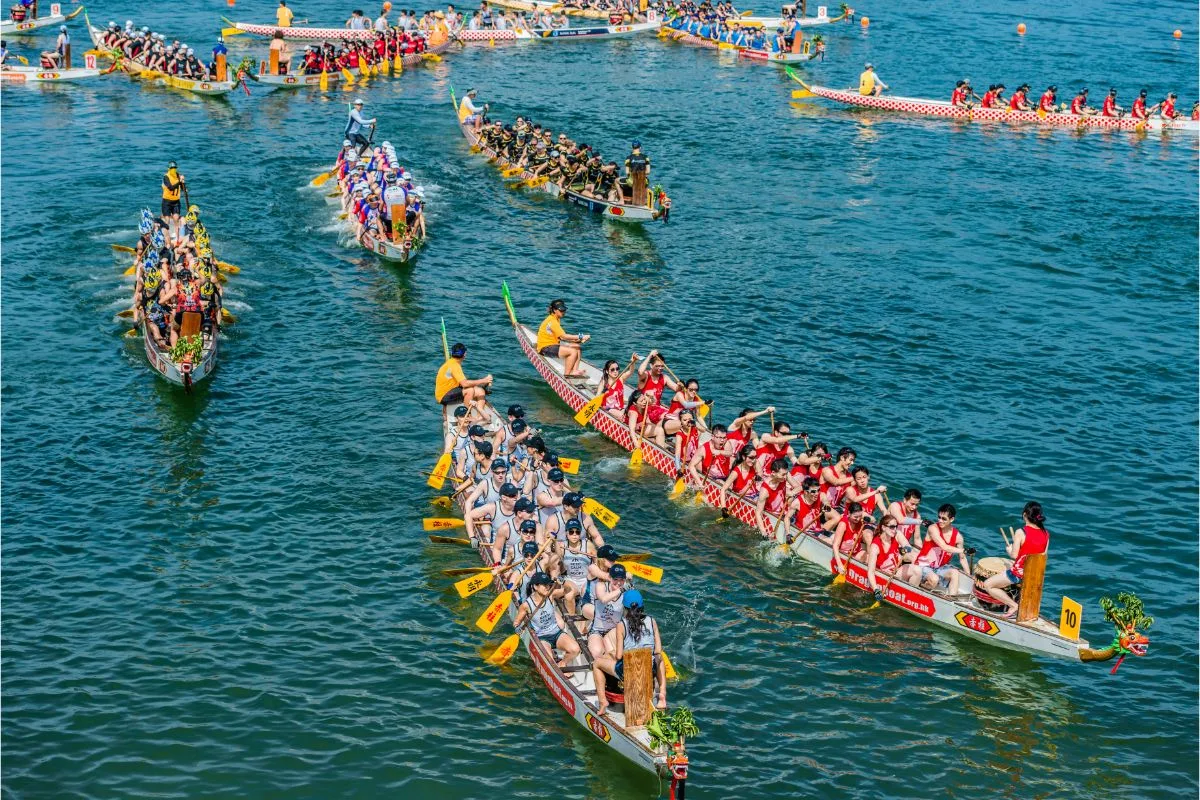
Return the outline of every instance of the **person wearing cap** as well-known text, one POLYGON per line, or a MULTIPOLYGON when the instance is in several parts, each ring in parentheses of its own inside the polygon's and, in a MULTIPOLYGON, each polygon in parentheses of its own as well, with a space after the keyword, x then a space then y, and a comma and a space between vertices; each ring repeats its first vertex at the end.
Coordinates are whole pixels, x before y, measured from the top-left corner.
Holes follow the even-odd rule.
POLYGON ((168 162, 167 169, 162 180, 162 192, 161 215, 167 221, 169 233, 172 237, 179 224, 181 204, 180 200, 181 192, 185 184, 185 177, 179 173, 176 162, 172 160, 168 162))
POLYGON ((860 74, 859 83, 859 94, 862 96, 878 96, 885 90, 889 88, 882 80, 875 71, 872 63, 868 62, 864 65, 864 71, 860 74))
POLYGON ((351 140, 360 154, 369 147, 369 140, 363 133, 367 128, 375 125, 377 120, 373 118, 368 119, 363 116, 364 101, 360 97, 354 101, 352 109, 349 113, 347 125, 343 135, 351 140))
POLYGON ((560 669, 564 668, 581 652, 577 642, 566 630, 566 623, 553 601, 554 581, 547 573, 539 571, 532 576, 527 587, 527 594, 522 600, 514 621, 514 626, 518 631, 527 625, 547 656, 555 661, 560 669), (562 654, 561 658, 554 657, 556 649, 562 654))
POLYGON ((570 379, 587 378, 587 372, 575 371, 581 356, 581 345, 591 339, 589 334, 569 334, 562 328, 561 321, 568 309, 564 299, 556 299, 550 303, 547 316, 539 326, 536 347, 537 352, 547 358, 558 358, 562 360, 564 377, 570 379))
MULTIPOLYGON (((489 478, 493 452, 491 443, 481 438, 477 438, 472 432, 472 443, 468 451, 468 456, 460 463, 456 463, 456 481, 468 481, 473 485, 489 478)), ((473 431, 476 426, 471 426, 473 431)))
POLYGON ((1101 116, 1108 117, 1120 117, 1125 115, 1125 110, 1116 104, 1116 100, 1118 93, 1115 88, 1110 88, 1109 92, 1102 103, 1101 112, 1101 116))
POLYGON ((535 518, 536 514, 536 507, 528 497, 518 497, 513 506, 513 515, 511 520, 494 522, 492 528, 491 556, 494 564, 504 562, 511 563, 515 561, 523 542, 527 541, 539 544, 544 541, 535 518))
MULTIPOLYGON (((504 487, 511 485, 509 478, 509 466, 507 460, 496 455, 490 460, 487 473, 480 475, 478 480, 464 498, 463 505, 468 508, 476 508, 498 500, 504 487)), ((519 495, 517 487, 513 486, 513 499, 519 495)))
MULTIPOLYGON (((615 630, 623 614, 622 595, 627 587, 627 573, 625 567, 617 562, 607 568, 607 579, 592 578, 589 583, 588 590, 589 597, 582 610, 583 616, 589 620, 587 642, 589 651, 593 658, 597 658, 615 650, 615 630)), ((598 561, 606 555, 616 555, 602 547, 597 553, 598 561)))
POLYGON ((507 465, 502 459, 495 459, 491 466, 492 479, 483 481, 473 489, 465 504, 470 509, 464 516, 466 530, 471 540, 492 546, 497 531, 500 527, 509 525, 516 517, 515 507, 519 494, 517 487, 506 480, 507 472, 507 465), (497 490, 495 486, 497 477, 501 484, 497 490))
POLYGON ((518 404, 508 406, 507 419, 494 435, 492 441, 496 452, 506 454, 513 454, 515 450, 519 448, 523 451, 523 444, 533 433, 524 420, 525 413, 523 407, 518 404), (520 422, 520 432, 514 430, 514 424, 520 422))
POLYGON ((1086 87, 1081 89, 1073 99, 1070 106, 1070 113, 1076 115, 1094 115, 1098 113, 1096 109, 1088 105, 1088 90, 1086 87))
MULTIPOLYGON (((667 708, 665 663, 661 656, 662 652, 661 638, 656 621, 645 612, 645 600, 638 590, 631 588, 622 593, 623 617, 616 627, 613 652, 595 658, 593 664, 594 685, 602 688, 605 684, 604 674, 608 674, 619 680, 624 680, 624 653, 648 649, 652 651, 652 663, 657 682, 657 696, 655 707, 663 711, 667 708)), ((608 705, 605 692, 597 691, 597 707, 599 715, 605 715, 608 705)))
POLYGON ((447 414, 449 406, 462 404, 475 409, 479 418, 484 419, 490 417, 486 405, 486 392, 493 382, 493 376, 489 374, 479 379, 467 379, 462 368, 462 362, 467 352, 466 344, 455 343, 450 350, 450 356, 439 368, 435 384, 435 398, 443 407, 443 415, 447 414))
POLYGON ((1136 119, 1143 120, 1148 117, 1147 107, 1146 105, 1148 93, 1147 89, 1142 89, 1133 103, 1130 110, 1130 117, 1136 119))
POLYGON ((555 466, 549 468, 546 473, 546 483, 538 488, 534 498, 539 508, 540 520, 544 526, 548 524, 551 518, 561 512, 562 500, 569 488, 566 483, 565 474, 559 467, 555 466))
POLYGON ((585 498, 582 492, 572 491, 564 495, 562 505, 562 519, 565 525, 569 526, 573 521, 578 521, 588 540, 597 548, 605 546, 605 541, 591 514, 583 510, 585 498))
POLYGON ((1157 114, 1165 120, 1173 120, 1183 115, 1177 113, 1175 108, 1177 100, 1177 94, 1174 92, 1169 92, 1164 100, 1149 109, 1148 114, 1157 114))
POLYGON ((1051 84, 1040 97, 1038 105, 1038 111, 1045 113, 1053 113, 1057 112, 1057 87, 1051 84))
POLYGON ((65 69, 70 67, 69 50, 70 52, 70 38, 67 26, 61 25, 59 31, 54 50, 50 52, 42 54, 43 59, 49 59, 52 63, 53 68, 65 69))

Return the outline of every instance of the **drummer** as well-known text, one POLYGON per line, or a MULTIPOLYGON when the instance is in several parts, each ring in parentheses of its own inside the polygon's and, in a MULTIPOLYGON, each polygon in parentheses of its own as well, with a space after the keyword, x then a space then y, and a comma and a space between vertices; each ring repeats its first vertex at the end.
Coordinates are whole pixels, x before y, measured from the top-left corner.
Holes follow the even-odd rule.
POLYGON ((561 321, 568 309, 564 299, 556 299, 549 304, 548 314, 539 327, 536 345, 537 352, 547 358, 558 358, 562 359, 564 377, 570 379, 586 378, 588 373, 576 370, 581 354, 581 345, 590 339, 590 334, 569 334, 562 328, 561 321))
POLYGON ((1012 618, 1020 606, 1003 590, 1012 585, 1022 582, 1025 561, 1028 556, 1047 552, 1049 539, 1049 534, 1045 527, 1045 517, 1040 503, 1031 500, 1024 507, 1022 516, 1025 524, 1021 530, 1017 530, 1007 548, 1008 555, 1015 560, 1007 571, 989 577, 983 586, 991 597, 1006 607, 1004 618, 1012 618))
MULTIPOLYGON (((622 594, 623 618, 617 624, 614 640, 615 648, 613 652, 596 658, 593 665, 594 686, 601 688, 605 685, 604 674, 609 674, 622 681, 624 677, 624 654, 628 651, 650 649, 652 653, 652 664, 657 683, 657 696, 655 707, 661 710, 667 709, 665 663, 662 657, 662 646, 658 626, 654 619, 645 613, 645 602, 639 590, 629 588, 622 594)), ((604 691, 597 691, 597 707, 599 715, 604 716, 609 705, 604 691)))

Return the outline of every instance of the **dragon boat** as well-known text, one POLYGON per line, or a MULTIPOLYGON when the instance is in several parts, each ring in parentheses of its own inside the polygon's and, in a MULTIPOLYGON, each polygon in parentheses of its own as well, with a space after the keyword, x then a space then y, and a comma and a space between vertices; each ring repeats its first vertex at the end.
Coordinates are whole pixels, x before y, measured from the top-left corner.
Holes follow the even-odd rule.
MULTIPOLYGON (((426 240, 415 235, 409 239, 396 236, 391 239, 377 235, 370 231, 365 231, 357 240, 360 247, 374 254, 383 260, 399 264, 406 264, 424 244, 426 240)), ((347 218, 351 215, 354 199, 351 192, 351 187, 340 188, 339 205, 342 213, 340 218, 347 218)), ((389 142, 383 142, 384 153, 390 161, 395 161, 395 153, 389 142)), ((336 173, 336 166, 329 170, 336 173)), ((349 225, 354 226, 353 221, 349 225)))
POLYGON ((103 53, 105 57, 120 63, 121 67, 131 75, 154 81, 168 87, 204 96, 223 96, 234 90, 241 81, 224 81, 187 79, 174 76, 150 69, 135 60, 115 51, 104 44, 102 30, 92 25, 85 11, 85 21, 94 47, 103 53))
POLYGON ((465 44, 491 44, 505 42, 530 41, 536 37, 530 31, 523 29, 479 29, 475 30, 465 28, 452 32, 452 38, 456 38, 465 44))
POLYGON ((675 28, 665 22, 660 26, 659 37, 707 48, 725 51, 735 51, 737 56, 751 61, 781 66, 808 61, 812 58, 810 41, 802 41, 797 37, 800 49, 791 51, 776 51, 751 48, 720 41, 675 28))
MULTIPOLYGON (((591 197, 558 185, 544 178, 538 178, 528 171, 521 171, 518 178, 533 188, 537 188, 550 196, 560 198, 610 219, 632 222, 642 222, 661 219, 666 222, 670 214, 671 200, 659 187, 646 189, 647 200, 645 204, 632 204, 631 187, 621 182, 623 197, 631 199, 626 203, 614 203, 601 198, 591 197)), ((450 94, 461 132, 473 149, 483 153, 499 167, 512 169, 512 165, 492 149, 482 143, 471 125, 463 122, 466 115, 457 102, 452 88, 450 94)))
MULTIPOLYGON (((247 73, 251 79, 266 86, 285 89, 295 89, 321 87, 321 73, 304 73, 300 72, 280 74, 270 74, 268 61, 259 62, 257 73, 252 69, 247 73)), ((410 68, 427 61, 427 56, 437 56, 449 49, 451 43, 449 41, 425 51, 401 56, 401 65, 405 68, 410 68)), ((341 70, 325 72, 327 78, 326 86, 335 84, 342 80, 341 70)))
POLYGON ((792 5, 782 7, 780 16, 760 16, 751 14, 727 20, 729 26, 756 27, 763 27, 770 30, 783 26, 794 19, 800 27, 810 27, 828 24, 851 19, 856 12, 844 2, 841 6, 841 13, 835 17, 828 16, 828 6, 819 6, 815 17, 803 16, 805 6, 801 5, 801 16, 795 17, 796 6, 792 5))
POLYGON ((60 69, 26 66, 11 66, 6 64, 0 71, 0 80, 30 83, 48 83, 71 82, 97 77, 104 74, 99 68, 72 68, 60 69))
MULTIPOLYGON (((598 714, 597 689, 585 634, 580 634, 560 599, 554 603, 580 647, 580 652, 563 670, 549 657, 527 625, 496 650, 505 661, 518 646, 522 646, 550 695, 563 710, 602 744, 638 767, 662 778, 672 780, 672 796, 684 797, 689 766, 683 736, 669 746, 651 733, 655 720, 630 719, 623 687, 607 675, 604 688, 609 705, 604 715, 598 714)), ((493 627, 501 615, 514 623, 519 603, 517 597, 503 611, 492 604, 483 615, 493 627)), ((482 565, 488 567, 494 565, 490 545, 472 540, 470 544, 476 551, 482 565)), ((501 577, 482 572, 482 580, 491 579, 491 587, 498 596, 509 588, 501 577)), ((489 403, 488 409, 494 421, 485 427, 492 436, 498 429, 496 420, 502 418, 489 403)), ((460 513, 466 514, 464 493, 455 493, 455 503, 460 513)), ((443 438, 453 430, 453 417, 446 415, 442 429, 443 438)), ((650 717, 649 697, 642 712, 630 712, 641 717, 650 717)), ((449 352, 443 327, 443 351, 448 360, 449 352)), ((443 482, 447 473, 435 470, 443 482)), ((431 484, 440 487, 441 481, 431 478, 431 484)), ((443 462, 449 462, 448 453, 443 455, 443 462)), ((673 670, 668 670, 668 677, 674 677, 673 670)))
POLYGON ((1081 129, 1101 129, 1143 132, 1144 131, 1200 133, 1200 120, 1184 118, 1168 119, 1157 117, 1142 120, 1129 117, 1107 117, 1099 115, 1078 115, 1069 113, 1030 111, 1015 111, 1008 108, 986 108, 979 106, 956 106, 947 101, 891 95, 863 96, 855 89, 840 90, 806 83, 793 72, 788 74, 813 95, 851 106, 956 120, 964 122, 997 122, 1081 129))
MULTIPOLYGON (((1058 626, 1036 614, 1029 620, 1008 619, 982 601, 979 593, 965 597, 952 597, 893 579, 884 592, 884 603, 954 633, 1001 648, 1080 661, 1102 661, 1131 654, 1141 656, 1147 653, 1149 640, 1137 628, 1147 628, 1152 620, 1141 614, 1140 602, 1132 615, 1113 617, 1117 611, 1105 597, 1101 602, 1107 618, 1118 631, 1110 647, 1095 649, 1077 635, 1082 618, 1079 606, 1064 596, 1062 617, 1058 626)), ((570 408, 578 412, 594 397, 602 376, 601 369, 581 358, 577 367, 589 375, 585 386, 565 379, 561 361, 541 356, 536 349, 537 331, 519 323, 507 284, 503 286, 503 299, 521 350, 548 385, 570 408)), ((765 514, 768 526, 777 534, 775 545, 785 555, 809 561, 829 575, 834 575, 832 546, 824 538, 792 530, 794 541, 787 543, 788 524, 777 515, 765 514)), ((635 444, 625 422, 612 412, 600 409, 590 417, 589 424, 613 442, 630 452, 635 444)), ((681 474, 675 456, 648 440, 641 443, 644 462, 673 480, 681 474)), ((755 528, 755 504, 736 496, 727 496, 725 509, 732 517, 755 528)), ((861 560, 850 558, 845 583, 870 594, 866 566, 861 560)), ((720 508, 721 484, 706 477, 701 488, 704 503, 720 508)), ((1134 596, 1121 594, 1117 600, 1134 596)), ((701 443, 709 438, 704 432, 701 443)))
POLYGON ((623 37, 656 30, 660 27, 656 12, 648 11, 646 22, 624 23, 550 29, 533 29, 532 34, 533 38, 542 40, 601 39, 623 37))
MULTIPOLYGON (((25 17, 23 8, 14 12, 22 18, 18 19, 11 15, 7 18, 0 21, 0 35, 9 36, 31 35, 39 29, 62 23, 74 18, 84 9, 82 5, 67 15, 63 15, 60 4, 56 3, 50 6, 50 14, 45 16, 25 17)), ((37 3, 33 7, 36 15, 37 3)))
POLYGON ((376 37, 373 29, 352 30, 344 28, 328 28, 295 26, 281 27, 270 24, 235 22, 222 17, 225 23, 240 32, 272 39, 277 32, 282 32, 284 40, 309 42, 326 40, 333 41, 347 40, 354 41, 371 41, 376 37))
POLYGON ((527 12, 554 12, 561 11, 569 15, 587 19, 610 20, 614 16, 612 12, 606 10, 577 8, 565 6, 560 2, 553 0, 493 0, 492 5, 512 10, 527 12))

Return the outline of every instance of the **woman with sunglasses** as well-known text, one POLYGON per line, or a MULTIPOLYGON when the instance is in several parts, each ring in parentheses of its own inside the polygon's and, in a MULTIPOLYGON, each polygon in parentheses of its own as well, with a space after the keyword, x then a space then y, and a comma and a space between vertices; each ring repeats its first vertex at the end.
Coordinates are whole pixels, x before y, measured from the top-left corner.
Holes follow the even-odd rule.
POLYGON ((625 407, 626 380, 632 375, 640 356, 634 352, 628 365, 622 370, 616 360, 609 360, 605 363, 597 393, 604 396, 601 406, 601 410, 614 411, 619 411, 625 407))
POLYGON ((879 525, 876 535, 866 552, 868 589, 874 594, 876 600, 882 602, 884 598, 883 588, 894 576, 901 563, 899 543, 897 533, 899 524, 895 518, 885 514, 879 525))

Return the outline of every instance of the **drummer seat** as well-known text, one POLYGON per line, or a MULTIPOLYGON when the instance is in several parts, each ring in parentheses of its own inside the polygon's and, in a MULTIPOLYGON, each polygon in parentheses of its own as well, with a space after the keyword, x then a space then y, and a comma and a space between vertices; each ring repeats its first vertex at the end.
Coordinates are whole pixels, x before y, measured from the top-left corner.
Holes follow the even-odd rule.
POLYGON ((200 332, 202 319, 202 314, 199 312, 183 312, 179 335, 181 337, 192 336, 200 332))

